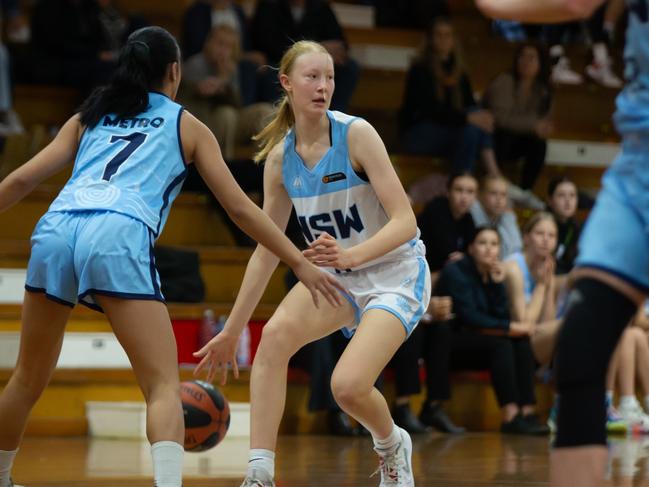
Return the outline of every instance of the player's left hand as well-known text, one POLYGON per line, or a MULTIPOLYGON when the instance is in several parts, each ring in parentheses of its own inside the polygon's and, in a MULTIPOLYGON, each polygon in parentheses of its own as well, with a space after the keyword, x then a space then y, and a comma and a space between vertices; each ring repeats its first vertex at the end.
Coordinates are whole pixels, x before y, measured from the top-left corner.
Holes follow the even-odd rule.
POLYGON ((339 269, 348 269, 354 267, 352 257, 348 249, 343 248, 338 244, 336 239, 325 232, 320 235, 317 239, 310 243, 309 248, 303 251, 303 255, 314 264, 320 267, 331 267, 339 269))

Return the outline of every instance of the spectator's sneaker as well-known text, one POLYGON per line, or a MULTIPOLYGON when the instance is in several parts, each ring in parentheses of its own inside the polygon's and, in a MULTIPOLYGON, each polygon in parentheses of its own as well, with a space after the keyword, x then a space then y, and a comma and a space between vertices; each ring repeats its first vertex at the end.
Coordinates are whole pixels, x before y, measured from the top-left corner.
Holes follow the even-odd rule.
POLYGON ((240 487, 275 487, 274 481, 270 474, 263 469, 259 468, 255 469, 253 468, 252 470, 246 477, 240 487))
POLYGON ((544 210, 546 207, 542 200, 540 199, 529 190, 525 190, 513 184, 509 184, 508 189, 508 195, 514 207, 521 208, 525 208, 535 210, 544 210))
POLYGON ((610 62, 594 62, 587 66, 585 70, 588 76, 597 83, 608 88, 618 89, 622 87, 623 83, 621 79, 612 71, 610 62))
POLYGON ((572 85, 579 85, 583 83, 583 76, 571 69, 569 59, 565 56, 561 56, 552 69, 551 78, 554 83, 572 85))
POLYGON ((619 408, 619 414, 627 423, 632 433, 645 434, 649 433, 649 417, 642 409, 637 400, 634 400, 632 405, 619 408))
POLYGON ((531 414, 523 416, 523 420, 529 425, 531 429, 534 433, 533 434, 541 436, 550 434, 551 431, 549 426, 541 421, 539 414, 531 414))
POLYGON ((414 479, 412 471, 412 442, 408 433, 403 428, 398 428, 401 436, 401 441, 392 453, 386 454, 375 448, 375 450, 379 456, 379 469, 371 475, 381 474, 381 481, 378 487, 387 487, 391 486, 404 487, 415 487, 414 479))
POLYGON ((455 425, 446 413, 440 404, 431 405, 427 400, 426 402, 422 407, 419 417, 422 423, 428 426, 431 426, 439 431, 452 434, 461 434, 467 430, 463 427, 455 425))
POLYGON ((613 434, 626 434, 629 428, 627 421, 623 419, 616 409, 612 405, 608 405, 607 410, 606 429, 608 433, 613 434))

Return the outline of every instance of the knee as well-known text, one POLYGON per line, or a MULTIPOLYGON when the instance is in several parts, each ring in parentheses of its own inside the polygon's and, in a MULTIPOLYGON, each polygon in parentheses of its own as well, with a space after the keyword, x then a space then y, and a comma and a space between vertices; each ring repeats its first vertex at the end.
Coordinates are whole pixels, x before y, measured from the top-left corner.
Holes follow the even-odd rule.
POLYGON ((302 344, 298 344, 295 340, 295 334, 290 332, 294 327, 289 318, 285 318, 272 319, 264 326, 261 339, 257 353, 255 358, 255 362, 259 361, 260 364, 265 364, 272 365, 286 363, 302 344))
POLYGON ((18 387, 23 398, 33 404, 38 400, 46 387, 49 381, 50 374, 37 374, 33 373, 27 368, 18 364, 10 381, 18 387))
POLYGON ((352 408, 357 404, 365 400, 366 394, 370 392, 372 386, 367 384, 360 378, 355 375, 335 370, 331 379, 331 388, 333 396, 337 403, 345 410, 352 408))

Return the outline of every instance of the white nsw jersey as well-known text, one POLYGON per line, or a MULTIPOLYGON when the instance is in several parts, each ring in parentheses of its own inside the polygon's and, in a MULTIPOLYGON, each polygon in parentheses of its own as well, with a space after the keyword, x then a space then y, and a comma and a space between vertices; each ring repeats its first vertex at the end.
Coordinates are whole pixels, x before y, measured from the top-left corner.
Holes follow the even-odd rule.
MULTIPOLYGON (((358 174, 354 171, 349 157, 347 135, 349 127, 357 118, 338 112, 327 111, 330 124, 331 147, 312 169, 307 168, 304 162, 295 149, 295 132, 291 129, 285 138, 282 173, 284 186, 293 203, 305 239, 310 243, 325 231, 337 240, 341 247, 348 248, 355 246, 372 237, 390 220, 365 174, 358 174)), ((419 229, 416 237, 383 256, 366 263, 356 269, 364 268, 382 262, 396 261, 411 257, 423 256, 425 252, 424 245, 419 239, 419 229)))

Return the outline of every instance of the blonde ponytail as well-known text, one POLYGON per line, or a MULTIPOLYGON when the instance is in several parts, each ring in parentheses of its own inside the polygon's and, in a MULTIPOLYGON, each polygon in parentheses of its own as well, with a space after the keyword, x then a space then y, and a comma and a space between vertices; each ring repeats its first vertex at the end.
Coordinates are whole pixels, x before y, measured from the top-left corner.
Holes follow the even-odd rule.
MULTIPOLYGON (((290 104, 289 95, 285 93, 278 104, 276 113, 273 119, 257 134, 251 138, 258 143, 260 149, 253 157, 254 161, 258 163, 266 159, 271 150, 280 142, 290 128, 294 125, 295 121, 293 110, 290 104)), ((284 54, 281 60, 279 70, 279 76, 283 75, 287 75, 291 72, 296 60, 300 55, 310 53, 321 53, 329 55, 328 51, 320 44, 313 41, 303 40, 294 43, 284 54)))
POLYGON ((276 114, 270 122, 257 134, 251 138, 260 145, 260 150, 254 155, 253 159, 257 164, 266 159, 273 147, 279 143, 294 123, 294 117, 287 94, 284 94, 277 106, 276 114))

